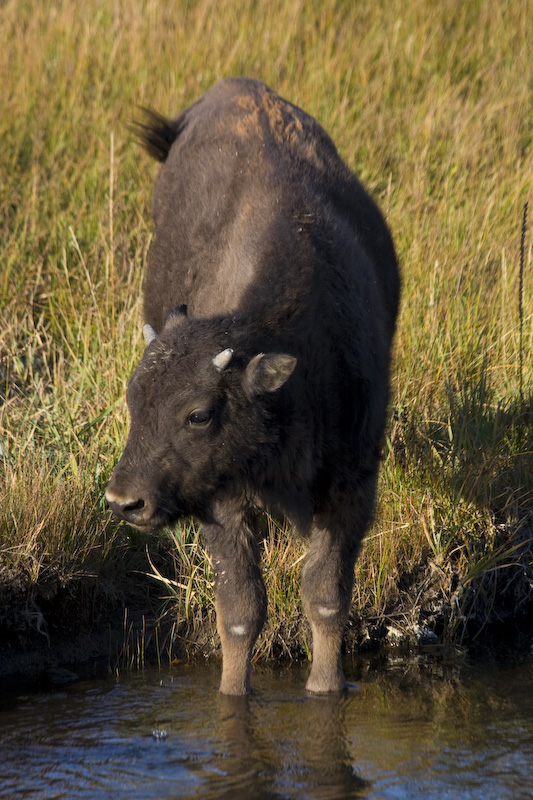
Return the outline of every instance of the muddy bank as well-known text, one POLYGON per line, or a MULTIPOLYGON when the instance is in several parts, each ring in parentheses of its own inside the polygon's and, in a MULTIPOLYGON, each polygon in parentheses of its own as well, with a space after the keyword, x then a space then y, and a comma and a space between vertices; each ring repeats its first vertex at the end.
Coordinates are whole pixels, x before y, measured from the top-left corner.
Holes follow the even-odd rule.
POLYGON ((383 645, 411 650, 421 647, 453 646, 471 648, 501 641, 533 642, 533 532, 528 528, 512 534, 502 531, 498 541, 486 553, 480 552, 467 568, 459 548, 447 556, 423 552, 418 562, 385 587, 382 609, 378 612, 368 607, 351 619, 346 639, 348 646, 357 651, 377 649, 383 645))
POLYGON ((140 660, 151 646, 151 638, 157 627, 157 616, 160 603, 156 592, 141 570, 146 570, 146 555, 142 553, 128 553, 128 567, 124 569, 124 560, 115 557, 106 562, 58 567, 52 564, 44 565, 37 581, 32 580, 28 572, 0 567, 0 684, 15 676, 55 683, 67 678, 64 669, 81 669, 85 672, 117 669, 125 665, 125 659, 140 660))
MULTIPOLYGON (((0 568, 0 683, 16 677, 54 683, 70 680, 69 673, 102 673, 137 668, 148 662, 219 655, 213 608, 207 607, 193 619, 180 618, 177 610, 161 599, 161 587, 146 575, 145 553, 135 558, 131 569, 119 571, 105 564, 97 570, 72 570, 69 576, 49 568, 36 584, 25 573, 0 568)), ((453 558, 435 558, 433 554, 422 554, 418 563, 385 586, 381 608, 353 609, 346 631, 345 652, 356 653, 392 648, 412 652, 456 646, 466 647, 510 641, 530 645, 533 640, 533 537, 524 533, 501 547, 499 558, 474 574, 462 575, 453 558)), ((275 620, 269 620, 257 645, 262 658, 305 658, 311 641, 307 621, 301 616, 290 621, 290 630, 276 629, 275 620)))
POLYGON ((51 574, 35 584, 24 571, 15 572, 4 567, 0 572, 0 680, 3 684, 8 677, 19 676, 53 682, 65 666, 99 661, 118 644, 121 634, 121 607, 124 601, 120 591, 108 581, 86 576, 61 577, 57 574, 51 574))

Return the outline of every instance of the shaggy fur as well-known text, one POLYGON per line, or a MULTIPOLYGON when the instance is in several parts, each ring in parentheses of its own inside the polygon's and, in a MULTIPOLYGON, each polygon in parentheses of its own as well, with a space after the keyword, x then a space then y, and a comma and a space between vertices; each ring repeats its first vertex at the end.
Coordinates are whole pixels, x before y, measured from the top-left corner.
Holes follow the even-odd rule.
POLYGON ((266 596, 258 563, 253 521, 257 508, 285 515, 310 542, 302 580, 302 601, 313 631, 313 661, 307 688, 315 692, 339 691, 344 685, 340 657, 343 631, 351 599, 354 562, 372 514, 389 390, 389 360, 399 298, 399 275, 391 237, 380 211, 338 155, 332 141, 315 120, 256 80, 233 79, 220 82, 172 122, 152 113, 138 130, 147 150, 163 163, 155 188, 154 205, 155 234, 145 281, 144 304, 149 344, 127 391, 132 426, 124 452, 108 484, 107 499, 115 513, 141 528, 154 530, 188 515, 200 519, 214 562, 217 620, 223 651, 222 693, 241 694, 250 690, 250 654, 266 615, 266 596))

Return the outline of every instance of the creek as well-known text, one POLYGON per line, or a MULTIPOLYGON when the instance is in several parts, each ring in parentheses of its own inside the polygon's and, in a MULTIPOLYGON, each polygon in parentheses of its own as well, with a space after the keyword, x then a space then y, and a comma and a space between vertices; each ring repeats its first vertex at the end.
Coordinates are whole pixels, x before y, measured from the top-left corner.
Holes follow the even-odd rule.
POLYGON ((431 800, 445 798, 519 799, 533 797, 533 659, 533 655, 489 659, 481 662, 458 656, 447 663, 435 658, 360 658, 344 662, 351 689, 342 697, 307 697, 304 689, 308 666, 293 663, 279 667, 254 666, 254 694, 247 698, 224 698, 218 692, 219 662, 183 664, 112 677, 84 678, 63 687, 35 690, 20 688, 0 695, 0 799, 63 800, 169 800, 177 798, 252 798, 282 798, 431 800))

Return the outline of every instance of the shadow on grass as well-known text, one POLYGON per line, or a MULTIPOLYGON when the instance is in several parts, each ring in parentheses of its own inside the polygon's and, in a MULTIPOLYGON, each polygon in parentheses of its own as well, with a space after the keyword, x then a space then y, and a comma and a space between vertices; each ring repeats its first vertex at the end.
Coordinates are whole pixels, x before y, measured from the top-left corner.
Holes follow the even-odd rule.
POLYGON ((446 387, 446 413, 439 419, 419 415, 417 411, 405 410, 395 417, 391 439, 391 453, 399 469, 417 485, 423 499, 419 520, 428 543, 433 570, 446 575, 449 595, 449 609, 445 619, 441 619, 439 633, 445 639, 461 643, 480 636, 488 625, 494 630, 500 625, 512 625, 519 628, 533 618, 533 396, 495 401, 485 369, 477 381, 469 381, 446 387))

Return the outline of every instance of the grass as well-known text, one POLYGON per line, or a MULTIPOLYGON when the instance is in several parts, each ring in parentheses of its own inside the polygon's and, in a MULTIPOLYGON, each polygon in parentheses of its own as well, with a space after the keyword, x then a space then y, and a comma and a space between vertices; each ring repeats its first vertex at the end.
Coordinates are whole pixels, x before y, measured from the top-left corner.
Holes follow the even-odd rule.
MULTIPOLYGON (((396 342, 391 411, 376 521, 357 566, 353 626, 361 640, 361 620, 369 620, 365 636, 393 621, 407 629, 423 623, 437 628, 443 639, 464 639, 467 619, 479 619, 478 629, 503 611, 499 596, 515 593, 519 574, 531 575, 533 490, 532 375, 533 314, 531 225, 521 225, 525 204, 531 200, 533 168, 533 90, 531 66, 530 3, 391 0, 387 3, 275 0, 266 15, 258 5, 240 0, 151 0, 147 2, 3 0, 0 18, 0 461, 0 568, 4 577, 24 573, 30 592, 54 569, 67 581, 123 562, 124 547, 144 553, 146 542, 112 521, 102 502, 103 488, 124 443, 127 426, 124 390, 141 352, 141 284, 151 234, 150 203, 157 166, 139 153, 126 128, 137 104, 175 115, 221 76, 243 74, 259 77, 317 117, 335 140, 342 155, 377 198, 392 228, 403 270, 404 294, 396 342)), ((214 640, 209 564, 195 528, 188 527, 149 544, 158 590, 169 595, 176 624, 165 645, 179 632, 195 647, 214 640)), ((265 578, 269 587, 270 623, 257 648, 260 657, 305 651, 308 646, 297 593, 303 548, 269 520, 263 545, 265 578)), ((150 571, 148 556, 140 571, 150 571)))

